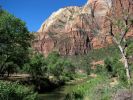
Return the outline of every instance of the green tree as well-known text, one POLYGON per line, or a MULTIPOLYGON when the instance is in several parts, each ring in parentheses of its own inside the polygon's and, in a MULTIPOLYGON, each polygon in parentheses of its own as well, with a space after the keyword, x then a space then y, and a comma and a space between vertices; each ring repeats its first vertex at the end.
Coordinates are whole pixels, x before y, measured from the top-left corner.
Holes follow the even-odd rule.
POLYGON ((75 68, 73 64, 71 62, 64 58, 59 55, 59 53, 55 52, 51 52, 53 53, 49 54, 49 57, 48 55, 46 62, 47 60, 48 66, 48 74, 54 76, 59 80, 65 80, 65 78, 69 78, 72 79, 74 74, 75 74, 75 68))
POLYGON ((41 78, 46 77, 47 71, 47 62, 46 64, 45 58, 42 54, 36 53, 34 53, 31 58, 29 62, 26 64, 25 63, 24 70, 24 71, 28 72, 31 76, 32 78, 36 80, 37 79, 43 77, 41 78))
POLYGON ((6 11, 2 9, 0 9, 0 75, 4 75, 5 73, 9 73, 11 72, 13 67, 10 67, 15 65, 16 68, 14 69, 18 69, 19 66, 21 68, 24 64, 24 63, 28 61, 28 53, 29 53, 28 49, 30 46, 31 40, 33 36, 33 35, 29 33, 28 29, 26 27, 25 23, 21 20, 10 14, 6 11))
MULTIPOLYGON (((60 56, 58 52, 53 52, 51 53, 50 53, 46 59, 46 60, 48 64, 48 75, 53 74, 51 73, 56 73, 54 72, 56 68, 55 69, 56 65, 55 64, 57 63, 60 58, 60 56)), ((60 70, 61 70, 61 69, 60 68, 60 70)))

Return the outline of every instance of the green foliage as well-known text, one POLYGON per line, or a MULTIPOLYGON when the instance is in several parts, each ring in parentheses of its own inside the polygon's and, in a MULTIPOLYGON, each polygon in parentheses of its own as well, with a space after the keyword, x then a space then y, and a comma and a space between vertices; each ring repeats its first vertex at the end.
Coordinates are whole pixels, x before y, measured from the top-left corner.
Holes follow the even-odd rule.
POLYGON ((126 79, 126 73, 124 67, 124 66, 121 61, 118 60, 120 59, 114 58, 106 58, 104 62, 104 65, 97 65, 93 72, 96 74, 101 75, 105 75, 111 78, 114 77, 118 77, 118 79, 122 82, 127 82, 126 79))
POLYGON ((26 27, 25 23, 21 20, 12 15, 5 11, 1 9, 0 14, 0 74, 3 75, 6 73, 9 73, 14 70, 13 66, 14 66, 16 70, 18 67, 22 67, 24 63, 28 60, 28 49, 30 46, 31 41, 32 37, 33 36, 29 33, 27 28, 26 27), (8 71, 9 70, 11 71, 8 71))
POLYGON ((108 73, 111 77, 118 77, 120 81, 124 82, 128 82, 126 80, 126 73, 124 67, 124 66, 120 60, 116 58, 107 58, 105 61, 105 68, 108 73))
POLYGON ((130 43, 127 49, 127 56, 133 56, 133 43, 130 43))
POLYGON ((60 57, 59 53, 54 51, 55 52, 50 53, 47 58, 47 62, 50 64, 56 63, 57 61, 60 57))
POLYGON ((85 82, 80 84, 73 87, 71 91, 67 94, 65 100, 112 100, 115 94, 118 90, 125 89, 125 87, 121 84, 117 84, 112 87, 111 85, 110 87, 110 78, 104 75, 99 75, 95 78, 87 79, 89 80, 85 82))
POLYGON ((32 78, 36 80, 36 79, 43 78, 50 78, 48 77, 53 76, 56 80, 57 81, 65 81, 69 79, 69 80, 74 78, 75 70, 75 68, 73 64, 68 60, 62 57, 56 52, 53 52, 50 54, 49 55, 46 59, 42 54, 36 53, 34 53, 31 57, 30 61, 29 62, 25 64, 24 69, 25 72, 29 73, 32 77, 32 78))
POLYGON ((72 79, 74 75, 75 71, 75 68, 73 64, 68 60, 62 57, 56 52, 51 52, 53 53, 49 54, 50 55, 46 58, 47 64, 48 67, 47 67, 49 75, 53 75, 54 76, 58 79, 61 80, 65 80, 63 79, 68 78, 72 79))
POLYGON ((87 68, 91 68, 88 66, 91 66, 91 62, 93 61, 97 61, 106 59, 108 57, 112 57, 116 56, 116 57, 120 58, 120 54, 118 48, 114 45, 109 46, 104 48, 98 49, 93 49, 88 52, 88 54, 84 55, 79 55, 71 57, 68 57, 68 59, 69 59, 73 62, 75 66, 81 69, 84 69, 86 65, 87 68))
POLYGON ((47 68, 47 64, 43 55, 38 53, 35 53, 31 58, 29 62, 28 63, 24 65, 24 71, 29 73, 32 77, 34 79, 38 79, 36 78, 42 77, 46 75, 47 68))
POLYGON ((89 61, 88 57, 85 56, 81 61, 81 64, 80 65, 82 69, 86 71, 88 75, 91 73, 91 66, 92 66, 90 61, 89 61))
POLYGON ((37 93, 35 93, 32 91, 33 90, 22 85, 20 85, 17 83, 6 82, 0 81, 0 100, 38 100, 37 93))
POLYGON ((103 60, 107 58, 108 57, 113 57, 114 55, 118 57, 119 59, 120 56, 119 51, 117 47, 114 46, 116 45, 113 45, 103 48, 90 51, 87 56, 90 61, 94 61, 92 60, 96 61, 103 60))
POLYGON ((116 72, 117 73, 115 69, 116 69, 114 65, 116 63, 114 62, 113 61, 113 60, 109 58, 106 58, 104 62, 105 64, 105 69, 109 74, 111 77, 116 76, 116 72))
POLYGON ((93 78, 88 80, 88 81, 78 85, 73 88, 71 92, 66 95, 66 100, 84 100, 86 98, 88 100, 111 100, 108 98, 111 98, 109 94, 107 96, 106 92, 108 93, 110 93, 106 91, 108 91, 107 88, 109 87, 104 84, 108 84, 108 80, 107 78, 102 76, 98 76, 97 78, 93 78))
POLYGON ((94 68, 93 73, 101 75, 107 75, 107 71, 103 65, 97 65, 95 69, 94 68))

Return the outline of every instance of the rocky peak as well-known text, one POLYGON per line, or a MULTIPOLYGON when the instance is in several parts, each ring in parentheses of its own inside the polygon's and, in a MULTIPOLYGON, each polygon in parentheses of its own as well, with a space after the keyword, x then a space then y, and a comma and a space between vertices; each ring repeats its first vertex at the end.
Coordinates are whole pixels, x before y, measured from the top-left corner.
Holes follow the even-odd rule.
MULTIPOLYGON (((113 5, 112 0, 89 0, 88 1, 83 7, 74 6, 62 8, 52 14, 41 26, 36 35, 37 38, 36 39, 33 43, 33 47, 37 50, 45 55, 47 55, 51 52, 54 51, 58 51, 60 54, 65 55, 71 55, 84 54, 88 53, 90 49, 100 48, 112 43, 112 38, 107 35, 104 34, 107 27, 104 26, 106 26, 105 21, 105 17, 107 13, 113 5), (92 15, 91 15, 93 10, 94 10, 96 18, 96 23, 100 25, 100 30, 97 35, 95 34, 96 30, 93 30, 97 28, 96 24, 92 21, 92 15)), ((118 6, 115 4, 119 4, 117 0, 113 0, 114 1, 115 1, 114 6, 118 6)), ((124 0, 126 1, 128 0, 124 0)))
POLYGON ((84 7, 83 7, 82 11, 83 13, 87 13, 91 14, 91 10, 94 10, 96 15, 100 16, 104 16, 107 12, 111 6, 112 4, 111 5, 111 0, 88 0, 88 1, 84 7))
POLYGON ((60 32, 64 30, 65 26, 68 22, 69 21, 72 19, 73 19, 73 17, 79 14, 81 10, 81 7, 74 6, 68 7, 67 7, 59 9, 58 11, 53 13, 41 26, 41 27, 38 32, 52 31, 51 30, 52 27, 53 31, 60 31, 60 32))
POLYGON ((52 14, 41 26, 41 28, 37 31, 39 32, 52 31, 59 32, 57 31, 62 32, 63 30, 63 33, 65 29, 67 30, 68 28, 67 27, 70 23, 68 22, 72 22, 78 15, 83 14, 91 14, 91 7, 95 6, 94 5, 96 6, 95 11, 96 9, 96 13, 94 13, 98 15, 102 15, 102 16, 106 14, 108 9, 108 6, 106 6, 110 4, 109 0, 88 0, 88 1, 85 6, 82 7, 74 6, 62 8, 52 14))

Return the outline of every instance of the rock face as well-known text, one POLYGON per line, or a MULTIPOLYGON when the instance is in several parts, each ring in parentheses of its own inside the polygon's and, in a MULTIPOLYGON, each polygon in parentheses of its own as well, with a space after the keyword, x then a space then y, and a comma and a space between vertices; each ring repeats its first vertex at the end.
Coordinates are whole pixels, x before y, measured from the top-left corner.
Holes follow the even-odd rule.
MULTIPOLYGON (((108 35, 105 32, 106 28, 105 17, 109 11, 112 5, 112 4, 116 6, 116 4, 120 4, 121 3, 116 2, 120 0, 114 0, 112 1, 116 1, 114 4, 110 1, 112 0, 89 0, 88 1, 85 5, 81 7, 73 6, 59 9, 58 11, 53 13, 41 26, 41 27, 36 34, 36 39, 33 43, 33 47, 38 51, 42 53, 47 56, 50 52, 54 51, 58 51, 60 54, 65 55, 72 55, 85 54, 89 52, 89 50, 106 46, 112 43, 112 38, 108 35), (92 17, 94 10, 96 12, 94 13, 95 19, 95 23, 93 20, 93 15, 92 17)), ((119 12, 119 7, 118 10, 119 12)), ((133 10, 132 8, 131 11, 133 10)), ((126 1, 128 0, 124 0, 126 1)))

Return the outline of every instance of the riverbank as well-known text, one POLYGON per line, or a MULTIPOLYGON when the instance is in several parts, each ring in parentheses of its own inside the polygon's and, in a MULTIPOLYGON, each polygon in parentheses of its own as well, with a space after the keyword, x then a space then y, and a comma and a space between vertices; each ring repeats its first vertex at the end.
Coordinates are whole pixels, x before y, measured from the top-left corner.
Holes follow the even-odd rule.
POLYGON ((66 82, 66 84, 57 88, 50 92, 47 92, 39 94, 39 98, 42 100, 64 100, 65 99, 67 94, 72 91, 73 88, 77 85, 78 85, 82 84, 88 80, 89 80, 89 77, 84 77, 80 78, 76 78, 75 80, 72 80, 68 82, 66 82))

